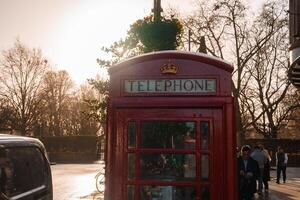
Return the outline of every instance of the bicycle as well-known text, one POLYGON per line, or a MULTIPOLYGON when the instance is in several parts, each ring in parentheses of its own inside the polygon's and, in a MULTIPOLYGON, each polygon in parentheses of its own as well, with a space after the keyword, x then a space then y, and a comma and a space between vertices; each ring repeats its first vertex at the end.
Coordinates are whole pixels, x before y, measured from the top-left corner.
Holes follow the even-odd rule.
POLYGON ((105 187, 105 167, 103 167, 96 175, 95 177, 96 181, 96 189, 97 189, 99 193, 104 195, 105 187))

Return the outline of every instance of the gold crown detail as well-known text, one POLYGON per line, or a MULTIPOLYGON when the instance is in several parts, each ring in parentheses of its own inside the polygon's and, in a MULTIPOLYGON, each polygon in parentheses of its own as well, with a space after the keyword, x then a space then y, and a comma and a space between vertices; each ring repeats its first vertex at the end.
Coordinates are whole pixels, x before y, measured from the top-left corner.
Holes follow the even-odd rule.
POLYGON ((161 73, 166 74, 176 74, 178 70, 178 68, 175 64, 171 63, 170 59, 169 62, 166 64, 162 65, 160 69, 161 73))

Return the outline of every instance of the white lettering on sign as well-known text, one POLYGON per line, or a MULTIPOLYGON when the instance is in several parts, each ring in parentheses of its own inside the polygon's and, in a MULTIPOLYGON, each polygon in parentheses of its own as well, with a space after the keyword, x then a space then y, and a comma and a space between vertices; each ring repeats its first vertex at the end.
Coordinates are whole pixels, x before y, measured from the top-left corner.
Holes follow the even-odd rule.
POLYGON ((125 80, 125 89, 124 87, 125 92, 130 93, 215 93, 216 91, 216 79, 159 79, 155 80, 151 79, 152 80, 125 80))

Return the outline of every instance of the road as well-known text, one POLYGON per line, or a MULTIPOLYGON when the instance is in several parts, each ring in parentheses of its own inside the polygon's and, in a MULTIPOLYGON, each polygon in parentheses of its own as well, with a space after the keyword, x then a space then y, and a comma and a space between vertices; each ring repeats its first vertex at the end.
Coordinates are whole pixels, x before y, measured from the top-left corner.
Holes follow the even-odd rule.
MULTIPOLYGON (((101 167, 103 167, 100 162, 93 164, 59 164, 50 166, 52 170, 53 184, 54 200, 100 200, 102 199, 100 195, 96 190, 95 181, 95 176, 101 167)), ((300 168, 287 168, 287 182, 284 184, 277 184, 275 179, 276 175, 276 171, 271 171, 272 180, 270 182, 270 189, 268 194, 264 194, 260 196, 256 196, 256 200, 300 200, 300 168)))
POLYGON ((79 200, 77 199, 84 200, 100 200, 99 194, 96 190, 95 181, 95 176, 99 170, 102 166, 99 162, 94 164, 63 164, 51 165, 52 174, 53 182, 53 186, 54 200, 79 200))

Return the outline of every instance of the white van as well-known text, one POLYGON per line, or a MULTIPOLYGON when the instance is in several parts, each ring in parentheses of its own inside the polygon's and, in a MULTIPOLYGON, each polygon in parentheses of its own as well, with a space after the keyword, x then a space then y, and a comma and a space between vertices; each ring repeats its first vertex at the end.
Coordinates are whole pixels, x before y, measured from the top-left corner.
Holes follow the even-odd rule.
POLYGON ((52 179, 50 166, 46 151, 43 144, 37 139, 26 137, 3 135, 0 134, 0 199, 19 200, 53 200, 52 179))

